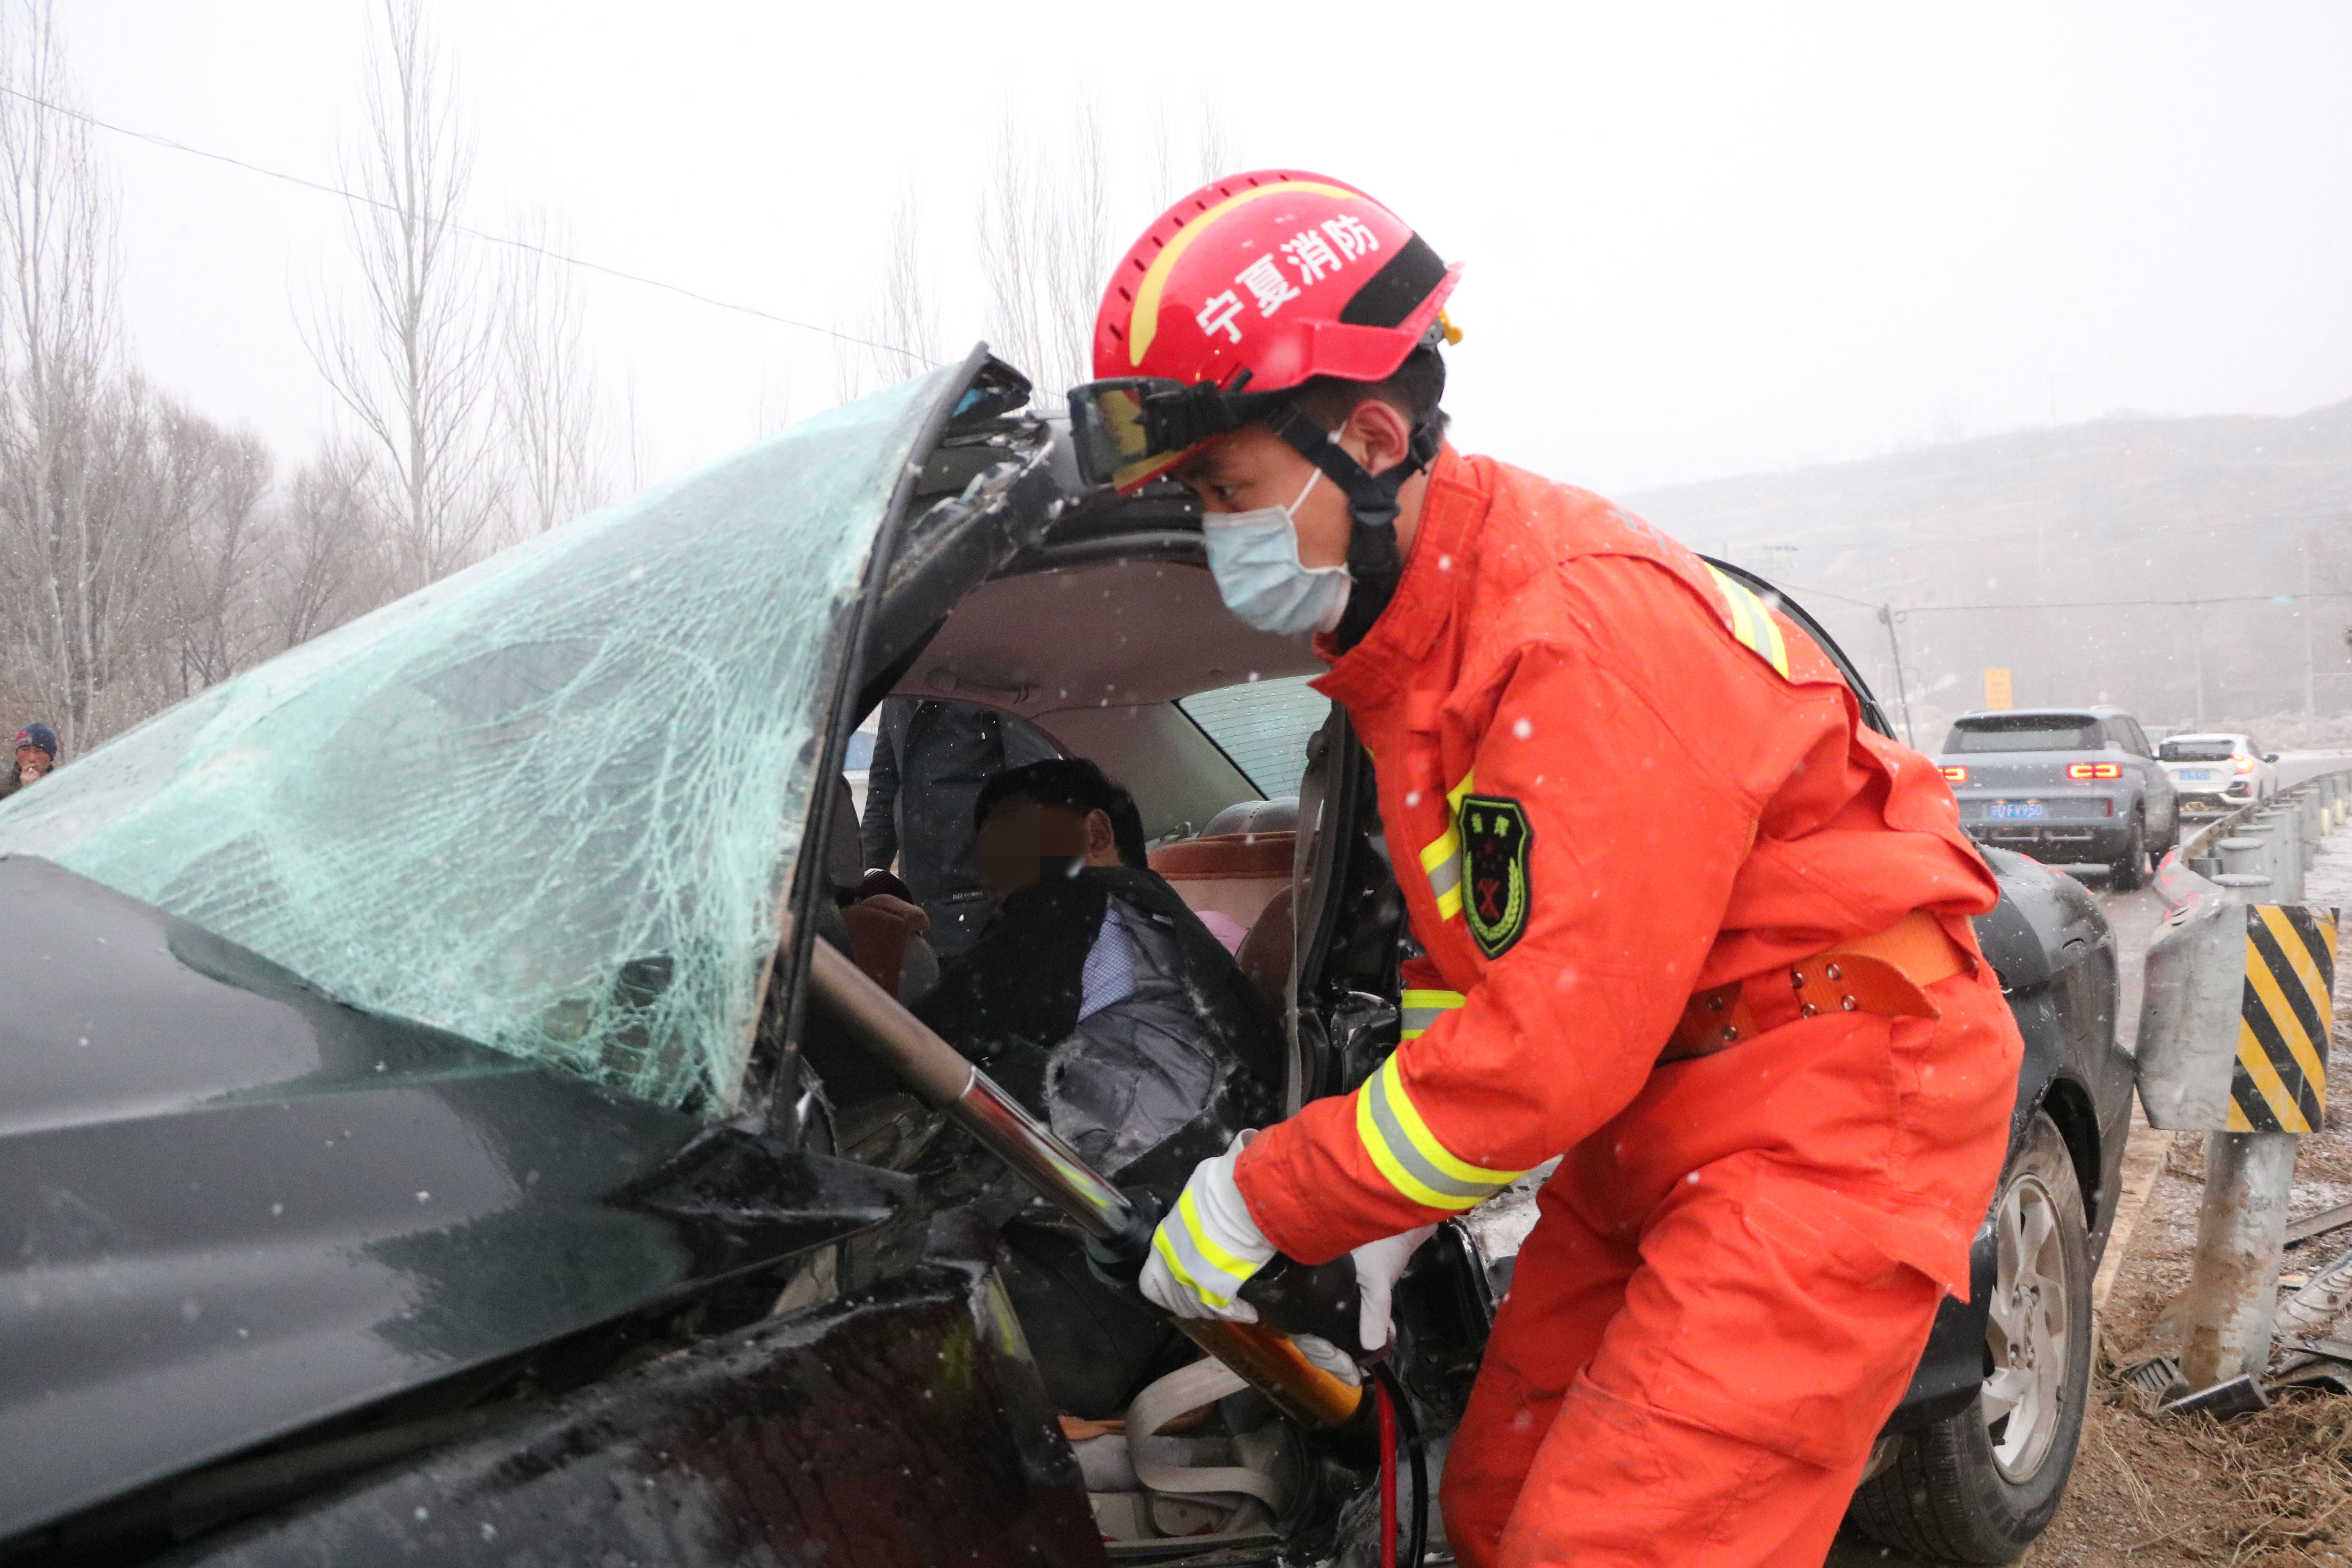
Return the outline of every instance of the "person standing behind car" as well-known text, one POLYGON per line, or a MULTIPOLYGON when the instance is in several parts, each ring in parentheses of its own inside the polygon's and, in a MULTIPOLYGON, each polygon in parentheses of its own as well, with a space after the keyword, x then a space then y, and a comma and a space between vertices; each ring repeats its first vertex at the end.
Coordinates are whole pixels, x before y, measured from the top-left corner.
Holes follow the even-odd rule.
POLYGON ((0 798, 4 798, 20 788, 37 782, 54 769, 58 747, 53 731, 46 724, 35 722, 17 731, 15 738, 16 765, 0 786, 0 798))
POLYGON ((928 938, 942 962, 968 948, 987 919, 988 906, 982 886, 973 813, 982 787, 999 773, 1060 755, 1051 741, 1019 719, 974 704, 894 697, 882 703, 861 826, 864 858, 868 868, 889 868, 897 859, 898 874, 931 921, 928 938))

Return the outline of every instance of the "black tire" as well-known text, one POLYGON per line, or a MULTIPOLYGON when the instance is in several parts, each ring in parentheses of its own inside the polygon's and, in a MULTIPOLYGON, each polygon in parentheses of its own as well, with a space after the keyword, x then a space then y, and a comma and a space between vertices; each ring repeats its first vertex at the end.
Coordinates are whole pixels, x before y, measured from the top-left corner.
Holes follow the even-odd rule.
POLYGON ((2134 891, 2144 886, 2147 877, 2148 859, 2145 817, 2136 811, 2131 820, 2128 838, 2124 853, 2111 865, 2110 889, 2118 891, 2134 891))
POLYGON ((1996 1368, 1969 1408, 1944 1421, 1905 1436, 1894 1463, 1858 1489, 1847 1517, 1853 1526, 1883 1545, 1922 1556, 1969 1563, 2003 1563, 2018 1560, 2048 1525, 2061 1500, 2080 1442, 2092 1349, 2092 1270, 2083 1201, 2069 1151, 2049 1116, 2038 1111, 2003 1175, 1994 1212, 2003 1248, 1988 1328, 1988 1363, 1996 1368), (1990 1423, 1986 1412, 1991 1399, 2023 1394, 2011 1412, 1990 1423), (2054 1291, 2043 1289, 2053 1267, 2063 1274, 2054 1291), (2042 1364, 2053 1349, 2063 1356, 2054 1370, 2042 1364), (2032 1425, 2011 1433, 2020 1413, 2032 1417, 2032 1425), (2034 1261, 2032 1272, 2017 1268, 2021 1252, 2034 1261), (2059 1321, 2052 1321, 2052 1302, 2063 1308, 2059 1321))

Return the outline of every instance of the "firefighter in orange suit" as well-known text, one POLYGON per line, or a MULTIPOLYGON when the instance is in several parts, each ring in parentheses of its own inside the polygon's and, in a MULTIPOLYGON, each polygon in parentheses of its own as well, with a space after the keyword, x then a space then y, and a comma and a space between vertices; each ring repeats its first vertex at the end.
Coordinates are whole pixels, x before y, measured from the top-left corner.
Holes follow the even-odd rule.
POLYGON ((2002 1163, 2021 1042, 1969 925, 1998 896, 1934 766, 1862 726, 1855 695, 1804 632, 1739 583, 1607 501, 1443 444, 1443 305, 1459 273, 1378 202, 1321 175, 1271 171, 1223 181, 1179 202, 1119 263, 1097 319, 1097 380, 1071 395, 1082 461, 1128 489, 1171 472, 1201 498, 1208 560, 1230 607, 1263 630, 1313 635, 1331 667, 1318 688, 1345 705, 1377 771, 1381 816, 1420 953, 1404 965, 1402 1044, 1357 1091, 1320 1100, 1200 1166, 1156 1237, 1144 1289, 1175 1312, 1252 1317, 1237 1291, 1277 1251, 1310 1264, 1354 1250, 1367 1300, 1367 1343, 1385 1342, 1387 1291, 1428 1225, 1468 1209, 1557 1155, 1443 1480, 1446 1533, 1464 1563, 1819 1563, 1947 1292, 1966 1296, 1970 1245, 2002 1163))

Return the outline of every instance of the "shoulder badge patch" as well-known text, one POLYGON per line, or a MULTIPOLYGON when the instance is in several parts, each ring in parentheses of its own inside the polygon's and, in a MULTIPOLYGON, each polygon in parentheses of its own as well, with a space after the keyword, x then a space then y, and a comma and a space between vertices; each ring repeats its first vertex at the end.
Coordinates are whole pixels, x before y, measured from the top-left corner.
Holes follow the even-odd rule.
POLYGON ((1531 900, 1529 864, 1532 833, 1521 804, 1514 798, 1465 795, 1459 807, 1458 830, 1464 846, 1467 883, 1464 911, 1468 928, 1482 952, 1492 961, 1515 944, 1526 929, 1531 900))

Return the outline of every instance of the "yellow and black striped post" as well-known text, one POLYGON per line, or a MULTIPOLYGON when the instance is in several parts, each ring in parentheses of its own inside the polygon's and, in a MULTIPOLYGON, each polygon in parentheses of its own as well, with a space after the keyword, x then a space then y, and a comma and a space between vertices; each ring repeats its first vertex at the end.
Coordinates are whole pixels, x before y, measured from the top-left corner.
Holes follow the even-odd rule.
POLYGON ((2239 1132, 2309 1133, 2320 1131, 2325 1114, 2328 1037, 2332 1026, 2336 911, 2296 905, 2247 905, 2245 971, 2240 1026, 2227 1113, 2227 1130, 2239 1132))

